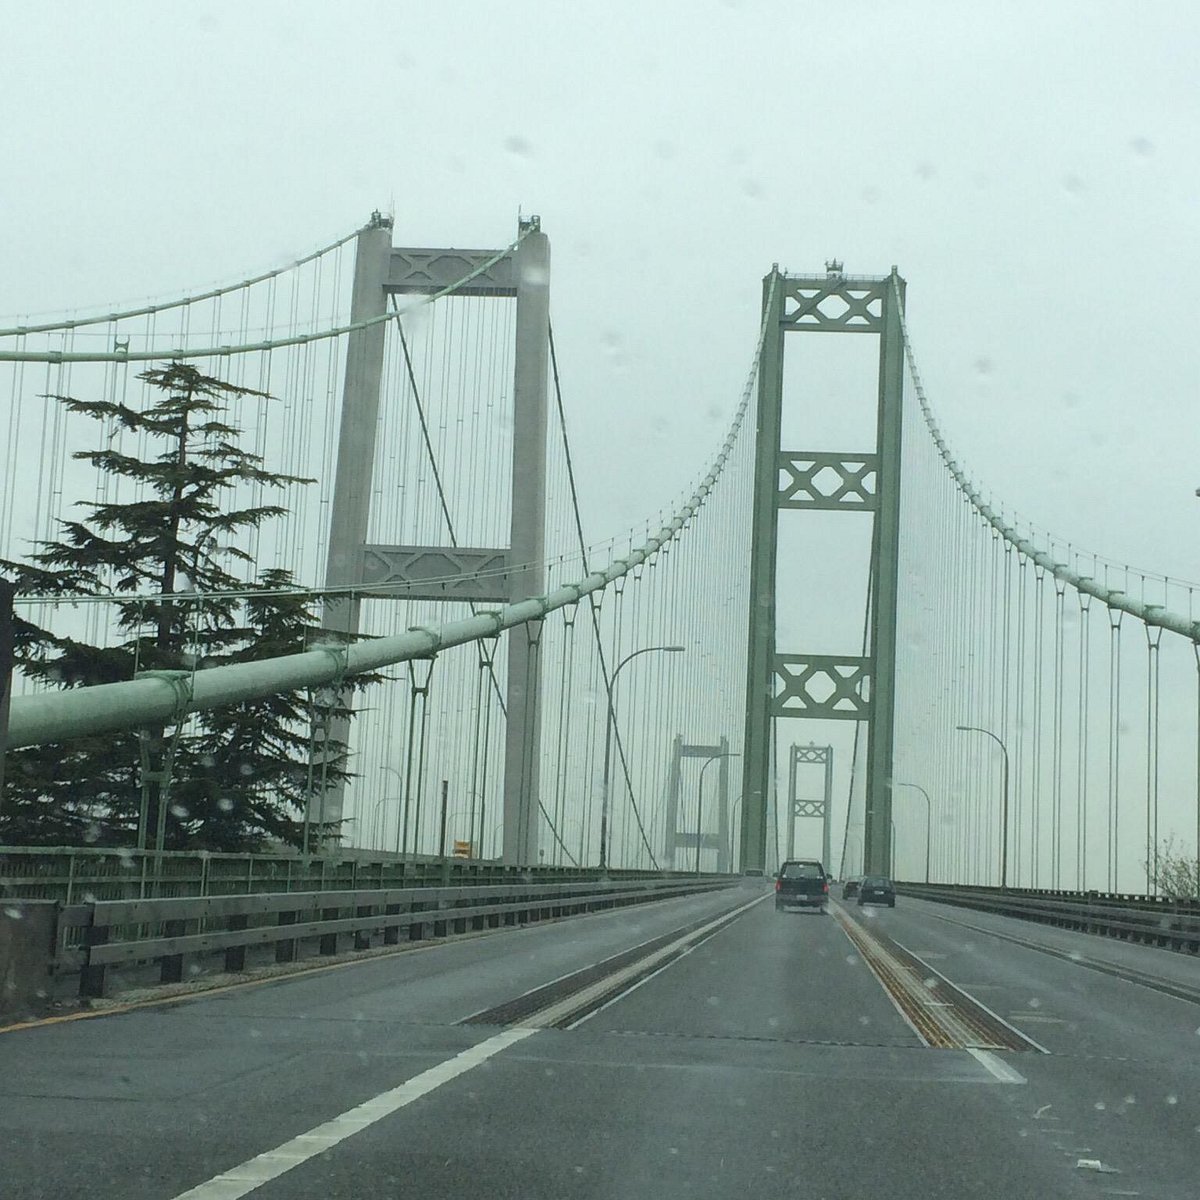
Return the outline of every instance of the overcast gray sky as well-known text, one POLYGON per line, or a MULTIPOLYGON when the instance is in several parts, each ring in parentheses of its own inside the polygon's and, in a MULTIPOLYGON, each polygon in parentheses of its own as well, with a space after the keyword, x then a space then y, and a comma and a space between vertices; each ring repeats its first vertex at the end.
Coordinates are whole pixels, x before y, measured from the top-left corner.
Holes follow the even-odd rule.
POLYGON ((2 173, 5 221, 0 311, 57 310, 169 292, 285 260, 359 224, 374 207, 395 208, 398 243, 501 245, 512 235, 517 209, 540 213, 553 244, 554 308, 593 533, 619 527, 670 500, 711 446, 735 400, 756 332, 760 279, 773 261, 804 271, 837 254, 850 272, 884 272, 895 262, 909 281, 909 318, 929 388, 953 443, 975 474, 1027 515, 1088 546, 1151 568, 1195 577, 1196 386, 1199 347, 1187 303, 1197 268, 1196 62, 1200 60, 1200 15, 1190 3, 853 4, 668 2, 597 5, 454 3, 337 4, 277 3, 4 4, 2 173))

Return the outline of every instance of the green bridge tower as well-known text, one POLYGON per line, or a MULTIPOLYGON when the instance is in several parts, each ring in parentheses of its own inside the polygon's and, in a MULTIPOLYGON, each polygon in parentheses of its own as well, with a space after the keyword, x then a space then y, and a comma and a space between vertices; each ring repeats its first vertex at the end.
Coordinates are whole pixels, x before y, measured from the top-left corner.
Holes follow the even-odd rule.
POLYGON ((754 487, 741 850, 742 871, 762 873, 767 861, 769 802, 774 790, 773 721, 781 717, 864 721, 868 724, 864 872, 890 874, 891 781, 893 748, 904 351, 900 318, 906 287, 896 270, 883 277, 846 276, 840 262, 829 262, 824 276, 791 276, 773 267, 763 286, 765 333, 758 374, 756 455, 754 487), (851 511, 870 514, 873 522, 869 606, 869 655, 777 653, 775 634, 778 513, 782 509, 851 511), (790 450, 781 447, 785 335, 796 332, 877 334, 879 341, 877 436, 873 451, 849 454, 790 450))

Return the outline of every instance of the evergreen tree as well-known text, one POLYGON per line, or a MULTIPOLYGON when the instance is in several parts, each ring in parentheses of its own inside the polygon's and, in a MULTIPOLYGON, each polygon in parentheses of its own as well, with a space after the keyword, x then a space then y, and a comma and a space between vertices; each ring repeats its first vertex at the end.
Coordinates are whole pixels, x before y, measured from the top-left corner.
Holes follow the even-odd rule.
MULTIPOLYGON (((119 643, 100 647, 50 631, 18 616, 14 622, 14 659, 25 674, 56 686, 73 687, 130 679, 139 671, 189 672, 198 667, 297 652, 307 647, 316 628, 310 598, 294 591, 291 573, 274 569, 258 576, 249 599, 210 594, 248 589, 230 567, 252 562, 245 535, 287 511, 277 504, 235 505, 249 483, 267 490, 310 481, 268 471, 261 458, 238 446, 239 429, 226 416, 231 405, 266 394, 209 377, 187 363, 173 362, 138 376, 153 388, 154 401, 141 411, 116 402, 54 397, 70 411, 143 438, 160 450, 155 457, 136 458, 110 446, 73 455, 135 486, 134 500, 80 503, 89 511, 85 519, 63 521, 61 540, 40 544, 27 563, 2 563, 15 578, 18 593, 67 597, 111 591, 126 598, 116 600, 119 643)), ((155 844, 163 762, 171 760, 163 840, 167 848, 252 849, 268 838, 299 844, 306 791, 310 714, 301 696, 276 696, 198 715, 180 732, 154 728, 11 752, 0 841, 22 844, 131 844, 144 822, 149 846, 155 844)), ((330 746, 329 782, 345 777, 345 747, 330 746)))

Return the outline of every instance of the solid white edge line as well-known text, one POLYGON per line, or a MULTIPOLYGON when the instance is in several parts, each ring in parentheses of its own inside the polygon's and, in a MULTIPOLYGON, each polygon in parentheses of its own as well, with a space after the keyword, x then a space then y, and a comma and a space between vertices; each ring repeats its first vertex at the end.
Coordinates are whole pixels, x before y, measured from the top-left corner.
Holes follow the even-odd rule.
POLYGON ((1012 1084, 1024 1084, 1028 1081, 1018 1072, 990 1051, 974 1047, 967 1047, 967 1052, 981 1064, 992 1075, 1001 1083, 1012 1084))
POLYGON ((1021 1038, 1040 1053, 1047 1054, 1051 1052, 1023 1031, 1010 1023, 960 985, 956 983, 909 949, 896 940, 896 945, 906 952, 926 969, 966 997, 1003 1026, 1021 1038))
MULTIPOLYGON (((565 1027, 569 1031, 576 1028, 626 997, 664 972, 723 931, 733 925, 735 917, 730 917, 726 924, 711 931, 690 945, 679 954, 654 970, 648 975, 639 980, 565 1027)), ((738 916, 754 903, 759 903, 768 896, 764 896, 737 912, 738 916)))
POLYGON ((258 1155, 176 1196, 173 1200, 237 1200, 309 1159, 323 1153, 344 1140, 426 1095, 442 1085, 471 1070, 516 1043, 532 1035, 536 1030, 525 1028, 509 1028, 420 1073, 411 1079, 362 1103, 271 1150, 258 1155))

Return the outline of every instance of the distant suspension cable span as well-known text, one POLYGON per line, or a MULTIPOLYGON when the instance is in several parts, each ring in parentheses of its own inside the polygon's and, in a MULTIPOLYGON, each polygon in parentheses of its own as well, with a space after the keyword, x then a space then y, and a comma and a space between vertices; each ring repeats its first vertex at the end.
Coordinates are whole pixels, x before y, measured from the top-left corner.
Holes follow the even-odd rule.
MULTIPOLYGON (((329 339, 392 321, 409 310, 396 311, 388 308, 383 314, 323 330, 253 343, 198 348, 170 347, 136 351, 83 352, 6 350, 0 351, 0 361, 64 363, 89 362, 176 361, 201 358, 220 357, 267 351, 329 339)), ((515 250, 527 234, 526 229, 510 244, 480 264, 469 273, 438 291, 420 299, 413 307, 424 306, 452 294, 515 250)), ((9 333, 29 332, 22 330, 9 333)))
POLYGON ((7 745, 16 748, 157 723, 179 722, 191 713, 307 688, 338 684, 346 677, 413 660, 427 659, 451 647, 496 637, 504 631, 544 617, 607 587, 675 540, 700 509, 722 475, 742 427, 758 372, 765 333, 764 321, 743 394, 722 447, 695 491, 670 521, 627 556, 547 594, 436 627, 420 626, 401 634, 347 645, 325 645, 302 653, 196 670, 146 673, 132 680, 12 698, 7 745))
POLYGON ((903 310, 897 293, 897 302, 906 357, 925 423, 944 463, 960 490, 978 514, 1010 545, 1025 557, 1077 591, 1096 598, 1110 608, 1130 614, 1147 625, 1168 630, 1200 645, 1200 622, 1160 606, 1136 600, 1123 591, 1106 587, 1090 576, 1082 575, 1043 550, 1013 527, 985 500, 954 458, 941 432, 926 396, 917 366, 903 310))
POLYGON ((366 225, 313 252, 286 265, 234 283, 217 287, 205 292, 158 303, 147 303, 140 307, 83 317, 63 319, 52 323, 30 324, 0 329, 0 337, 16 337, 30 334, 66 331, 154 314, 217 298, 254 286, 309 263, 345 245, 371 226, 366 225))

